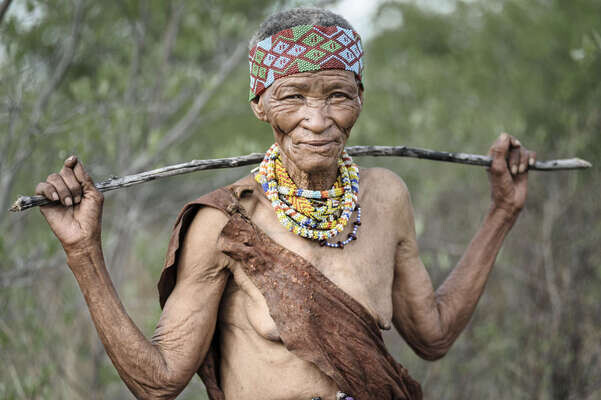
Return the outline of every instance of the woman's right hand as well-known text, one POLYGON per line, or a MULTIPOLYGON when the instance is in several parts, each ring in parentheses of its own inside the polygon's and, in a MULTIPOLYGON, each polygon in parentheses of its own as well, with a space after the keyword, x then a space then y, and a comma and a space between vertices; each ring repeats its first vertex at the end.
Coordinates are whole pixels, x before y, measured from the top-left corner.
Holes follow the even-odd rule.
POLYGON ((67 255, 74 255, 95 246, 101 246, 101 225, 104 196, 96 189, 93 182, 76 156, 72 156, 66 159, 60 172, 49 175, 45 182, 40 182, 36 187, 36 194, 42 195, 54 203, 40 207, 41 212, 46 219, 52 230, 61 243, 67 255))

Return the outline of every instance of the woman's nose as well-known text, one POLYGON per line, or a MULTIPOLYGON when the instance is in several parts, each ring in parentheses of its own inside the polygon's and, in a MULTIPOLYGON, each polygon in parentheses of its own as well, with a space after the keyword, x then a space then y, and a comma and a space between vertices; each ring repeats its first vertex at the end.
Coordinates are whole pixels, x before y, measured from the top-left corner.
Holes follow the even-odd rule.
POLYGON ((303 113, 304 119, 302 123, 303 127, 315 133, 321 134, 328 129, 332 123, 332 121, 328 114, 328 106, 325 101, 314 99, 310 100, 308 98, 303 108, 303 113))

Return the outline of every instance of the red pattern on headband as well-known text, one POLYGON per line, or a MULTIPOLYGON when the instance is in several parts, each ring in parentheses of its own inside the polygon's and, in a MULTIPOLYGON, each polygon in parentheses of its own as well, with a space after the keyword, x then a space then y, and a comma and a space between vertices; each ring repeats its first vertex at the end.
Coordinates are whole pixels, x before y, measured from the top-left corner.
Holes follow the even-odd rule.
POLYGON ((250 87, 249 101, 258 96, 277 79, 286 76, 301 72, 335 69, 349 70, 353 72, 361 82, 363 70, 363 49, 360 37, 355 31, 337 26, 326 26, 300 25, 279 32, 259 42, 249 51, 250 87))

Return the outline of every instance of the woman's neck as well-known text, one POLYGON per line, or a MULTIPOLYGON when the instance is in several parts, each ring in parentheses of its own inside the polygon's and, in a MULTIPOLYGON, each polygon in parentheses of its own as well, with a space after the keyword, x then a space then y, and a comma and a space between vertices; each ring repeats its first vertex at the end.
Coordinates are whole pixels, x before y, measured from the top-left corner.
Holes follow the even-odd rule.
POLYGON ((328 169, 312 171, 307 172, 300 169, 293 162, 289 162, 284 155, 282 158, 282 162, 288 173, 288 174, 297 187, 301 189, 316 190, 329 190, 335 184, 338 174, 338 167, 337 163, 328 169))

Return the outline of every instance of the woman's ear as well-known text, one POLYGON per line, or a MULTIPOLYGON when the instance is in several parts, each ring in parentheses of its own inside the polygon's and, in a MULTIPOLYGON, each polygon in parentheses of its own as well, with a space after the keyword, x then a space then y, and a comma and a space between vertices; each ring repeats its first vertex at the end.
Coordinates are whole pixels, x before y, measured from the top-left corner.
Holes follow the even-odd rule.
POLYGON ((263 96, 261 95, 257 97, 255 97, 252 101, 251 99, 250 105, 253 112, 258 119, 262 121, 267 121, 265 110, 263 102, 263 96))
POLYGON ((359 97, 360 105, 363 106, 364 102, 364 91, 363 84, 360 84, 359 87, 359 97))

